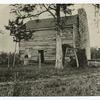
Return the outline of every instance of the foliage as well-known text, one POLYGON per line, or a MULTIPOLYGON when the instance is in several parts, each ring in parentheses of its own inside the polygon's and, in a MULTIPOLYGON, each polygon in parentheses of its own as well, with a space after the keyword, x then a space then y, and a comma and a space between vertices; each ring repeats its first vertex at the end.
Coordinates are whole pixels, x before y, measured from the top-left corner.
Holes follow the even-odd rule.
POLYGON ((23 39, 27 40, 31 38, 32 36, 32 32, 30 30, 26 30, 25 23, 24 25, 24 20, 26 19, 30 20, 32 18, 37 17, 46 12, 47 12, 52 16, 55 18, 57 18, 58 17, 57 12, 57 11, 60 12, 61 10, 66 16, 66 13, 71 14, 71 10, 67 7, 72 5, 73 4, 12 4, 11 7, 12 7, 11 12, 13 14, 16 16, 15 19, 16 20, 11 20, 10 18, 8 25, 4 27, 8 30, 10 30, 10 35, 14 37, 14 41, 18 42, 22 41, 20 40, 23 39), (59 11, 58 10, 57 5, 58 6, 62 9, 59 11))
POLYGON ((18 17, 13 21, 9 20, 8 26, 6 26, 4 27, 8 30, 10 30, 10 35, 13 36, 13 40, 16 42, 19 42, 23 39, 27 40, 32 36, 31 31, 26 31, 25 24, 24 26, 23 20, 20 19, 20 17, 18 17))
POLYGON ((100 4, 93 4, 96 8, 100 9, 100 4))
POLYGON ((100 59, 100 49, 97 49, 92 47, 91 50, 91 59, 100 59))
POLYGON ((11 7, 12 5, 11 13, 13 13, 17 16, 23 19, 28 18, 37 17, 46 12, 47 12, 52 16, 55 18, 57 18, 58 17, 56 13, 58 8, 57 9, 58 5, 61 9, 60 11, 64 13, 64 14, 68 14, 66 13, 71 14, 71 9, 68 8, 68 6, 72 6, 74 4, 22 4, 24 5, 20 4, 12 4, 11 7))
POLYGON ((7 53, 1 53, 0 56, 0 64, 4 64, 7 63, 8 59, 7 53))
MULTIPOLYGON (((13 61, 14 53, 8 53, 10 54, 3 52, 0 54, 0 65, 7 65, 8 63, 8 58, 9 60, 9 64, 12 65, 13 63, 13 61)), ((20 63, 20 59, 18 54, 14 55, 16 56, 16 62, 14 63, 19 64, 20 63)))

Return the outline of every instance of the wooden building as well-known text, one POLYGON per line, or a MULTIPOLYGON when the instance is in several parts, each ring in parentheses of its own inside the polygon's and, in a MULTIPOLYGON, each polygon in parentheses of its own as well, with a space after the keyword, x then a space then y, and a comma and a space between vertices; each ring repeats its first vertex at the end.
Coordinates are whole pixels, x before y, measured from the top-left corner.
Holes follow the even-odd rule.
MULTIPOLYGON (((33 61, 38 62, 39 53, 41 57, 41 62, 55 61, 56 57, 56 32, 57 34, 56 28, 56 24, 55 19, 51 18, 47 18, 49 19, 32 20, 28 21, 26 24, 26 29, 29 30, 33 31, 33 34, 31 39, 27 41, 22 40, 20 43, 19 51, 21 58, 21 60, 23 60, 27 59, 29 61, 33 61)), ((72 16, 68 16, 64 17, 61 18, 63 26, 62 31, 62 38, 61 36, 62 42, 63 58, 64 60, 66 56, 68 56, 66 52, 67 48, 73 47, 75 43, 75 47, 73 48, 78 48, 85 49, 86 51, 87 58, 90 59, 90 55, 89 38, 88 25, 86 11, 85 13, 84 9, 79 9, 78 14, 72 16)), ((72 52, 71 48, 69 52, 72 52)))

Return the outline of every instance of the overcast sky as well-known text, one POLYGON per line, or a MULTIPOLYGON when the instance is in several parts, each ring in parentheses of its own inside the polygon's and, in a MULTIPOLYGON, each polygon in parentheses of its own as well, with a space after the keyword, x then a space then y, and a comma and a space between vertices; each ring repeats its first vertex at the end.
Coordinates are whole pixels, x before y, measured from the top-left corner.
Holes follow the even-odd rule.
MULTIPOLYGON (((4 34, 0 34, 0 51, 5 51, 9 52, 9 51, 13 52, 14 50, 14 45, 12 37, 9 35, 9 31, 5 30, 4 25, 7 25, 8 23, 8 21, 11 17, 10 13, 8 12, 10 12, 10 8, 9 5, 5 4, 7 5, 2 5, 1 3, 0 8, 0 30, 3 30, 3 33, 6 33, 4 34)), ((88 20, 89 28, 90 42, 90 46, 93 46, 100 47, 100 33, 97 33, 97 27, 94 22, 94 7, 92 7, 89 5, 79 5, 77 6, 76 4, 75 8, 77 8, 77 9, 82 7, 85 8, 86 12, 87 12, 88 20)))
POLYGON ((3 31, 4 34, 0 34, 0 51, 13 51, 14 49, 14 45, 12 37, 9 35, 9 31, 5 30, 4 25, 7 25, 8 23, 8 21, 10 17, 10 12, 9 14, 10 10, 9 5, 5 4, 7 5, 2 5, 1 3, 0 8, 0 30, 4 30, 3 31))

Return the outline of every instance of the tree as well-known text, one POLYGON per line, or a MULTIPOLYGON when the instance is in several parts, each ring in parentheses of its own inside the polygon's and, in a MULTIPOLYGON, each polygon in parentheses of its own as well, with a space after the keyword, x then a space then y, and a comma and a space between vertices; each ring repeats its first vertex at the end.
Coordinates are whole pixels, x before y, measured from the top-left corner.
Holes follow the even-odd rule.
POLYGON ((92 4, 92 6, 94 6, 95 10, 95 14, 94 18, 95 16, 94 20, 97 27, 97 32, 99 33, 100 32, 99 27, 100 15, 100 4, 92 4))
POLYGON ((10 30, 10 35, 13 36, 13 40, 15 43, 15 48, 14 55, 13 64, 13 68, 15 65, 15 61, 16 47, 18 42, 20 45, 20 41, 23 39, 27 40, 32 36, 31 32, 26 32, 23 21, 24 20, 19 18, 21 17, 17 17, 16 19, 12 21, 10 19, 7 27, 6 25, 5 28, 8 30, 10 30))
MULTIPOLYGON (((34 17, 37 17, 44 13, 49 13, 52 17, 56 19, 56 27, 57 31, 56 38, 56 59, 55 68, 59 69, 63 69, 62 58, 62 47, 61 38, 63 26, 61 20, 61 13, 62 11, 65 16, 67 15, 65 14, 71 14, 71 9, 67 8, 72 5, 74 4, 26 4, 20 5, 22 4, 18 5, 20 4, 14 4, 10 6, 14 7, 11 9, 11 13, 15 14, 16 16, 16 21, 15 19, 14 23, 12 22, 13 24, 17 25, 15 24, 19 25, 15 27, 17 28, 13 27, 15 28, 11 27, 9 28, 11 32, 14 36, 16 39, 16 40, 20 41, 20 39, 25 39, 25 36, 27 36, 24 32, 26 31, 24 30, 23 32, 19 32, 23 30, 21 26, 20 28, 20 25, 23 26, 22 23, 24 22, 19 23, 15 23, 17 22, 20 20, 28 19, 28 18, 30 19, 34 17)), ((9 26, 11 22, 10 21, 9 23, 8 27, 9 26)), ((32 38, 29 35, 28 33, 29 38, 32 38)), ((28 32, 31 34, 33 33, 28 32)))

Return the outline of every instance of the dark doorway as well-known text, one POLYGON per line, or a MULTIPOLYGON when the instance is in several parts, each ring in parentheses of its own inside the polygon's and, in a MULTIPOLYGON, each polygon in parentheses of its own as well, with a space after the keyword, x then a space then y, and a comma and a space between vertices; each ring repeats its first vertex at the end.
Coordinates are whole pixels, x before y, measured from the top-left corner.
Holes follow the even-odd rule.
POLYGON ((62 60, 64 66, 65 60, 66 48, 65 44, 62 45, 62 46, 62 47, 63 59, 62 60))
POLYGON ((39 55, 40 53, 41 63, 44 63, 44 50, 38 50, 39 55))
POLYGON ((79 62, 79 66, 84 67, 86 65, 87 66, 88 61, 87 63, 86 50, 84 49, 78 49, 77 52, 77 54, 79 62))

